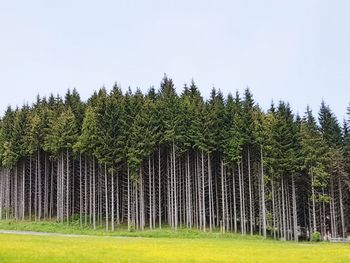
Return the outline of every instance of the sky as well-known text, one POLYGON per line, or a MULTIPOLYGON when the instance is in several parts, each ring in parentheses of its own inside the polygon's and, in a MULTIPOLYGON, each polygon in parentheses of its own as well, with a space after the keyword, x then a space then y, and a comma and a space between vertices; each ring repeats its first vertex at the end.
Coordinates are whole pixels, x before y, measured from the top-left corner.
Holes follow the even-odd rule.
POLYGON ((37 1, 0 0, 0 109, 1 115, 8 105, 14 106, 33 102, 37 95, 64 94, 68 88, 76 88, 84 101, 96 90, 103 86, 109 89, 117 82, 125 91, 129 86, 134 90, 138 87, 145 92, 152 86, 158 88, 164 73, 173 79, 179 93, 184 85, 194 80, 204 97, 208 97, 213 86, 221 90, 224 94, 242 92, 247 86, 251 89, 255 99, 264 110, 268 109, 272 101, 284 100, 289 102, 294 110, 302 115, 309 104, 316 114, 323 98, 341 121, 350 102, 350 1, 276 0, 192 1, 188 0, 164 1, 95 1, 83 0, 37 1))

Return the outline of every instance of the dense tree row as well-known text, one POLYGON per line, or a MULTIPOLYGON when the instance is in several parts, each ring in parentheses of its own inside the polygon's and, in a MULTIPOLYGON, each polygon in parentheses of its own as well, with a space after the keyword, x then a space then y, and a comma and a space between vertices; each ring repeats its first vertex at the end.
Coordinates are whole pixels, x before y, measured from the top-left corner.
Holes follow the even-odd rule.
POLYGON ((21 108, 7 109, 0 123, 0 220, 41 220, 52 219, 68 224, 77 220, 81 225, 102 226, 111 231, 125 223, 129 229, 160 228, 165 224, 175 229, 180 227, 239 232, 243 234, 259 234, 287 240, 310 237, 311 233, 318 231, 323 236, 346 237, 350 229, 350 135, 349 131, 350 119, 344 121, 342 128, 328 106, 322 102, 317 121, 308 107, 303 118, 293 113, 288 103, 282 102, 265 112, 255 103, 249 89, 245 91, 242 99, 238 93, 225 97, 213 88, 209 100, 204 100, 194 82, 184 87, 181 95, 176 94, 172 80, 164 76, 158 92, 152 87, 145 96, 138 90, 134 93, 129 89, 124 95, 117 85, 109 93, 103 88, 93 94, 87 102, 82 102, 77 91, 68 91, 64 99, 60 97, 38 98, 32 106, 25 105, 21 108))

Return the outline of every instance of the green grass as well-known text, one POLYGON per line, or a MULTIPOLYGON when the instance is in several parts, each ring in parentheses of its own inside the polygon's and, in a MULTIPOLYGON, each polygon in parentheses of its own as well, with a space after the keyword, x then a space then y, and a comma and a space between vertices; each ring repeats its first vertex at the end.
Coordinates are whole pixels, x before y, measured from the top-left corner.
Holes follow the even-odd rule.
POLYGON ((34 235, 0 234, 0 262, 104 262, 257 262, 262 263, 287 262, 350 262, 350 244, 316 243, 300 243, 265 240, 259 237, 244 237, 235 234, 203 233, 195 230, 191 231, 183 229, 175 231, 169 229, 157 230, 148 230, 141 232, 127 232, 124 228, 112 233, 107 233, 109 237, 101 228, 95 231, 88 228, 81 228, 75 225, 68 226, 51 222, 38 222, 34 223, 26 222, 1 222, 0 229, 25 230, 81 234, 86 234, 90 236, 40 236, 34 235), (119 237, 113 237, 113 235, 134 236, 129 238, 119 237), (136 237, 141 235, 143 238, 136 237))
POLYGON ((227 238, 262 239, 260 236, 252 236, 243 237, 239 234, 229 233, 222 233, 218 230, 211 232, 205 232, 194 229, 192 230, 185 228, 180 228, 175 231, 164 225, 161 229, 150 230, 147 228, 143 231, 139 231, 129 232, 126 225, 122 225, 117 227, 114 232, 106 232, 105 227, 99 227, 95 230, 90 227, 92 226, 85 226, 81 227, 77 222, 74 222, 69 225, 55 222, 56 221, 42 221, 38 222, 28 221, 0 221, 0 229, 7 230, 30 231, 55 233, 74 234, 105 236, 107 236, 141 237, 156 238, 216 238, 227 238))

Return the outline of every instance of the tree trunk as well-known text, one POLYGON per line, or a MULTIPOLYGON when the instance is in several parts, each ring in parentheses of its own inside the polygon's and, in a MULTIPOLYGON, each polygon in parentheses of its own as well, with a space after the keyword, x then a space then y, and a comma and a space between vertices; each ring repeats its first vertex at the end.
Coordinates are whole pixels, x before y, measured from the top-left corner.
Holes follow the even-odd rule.
MULTIPOLYGON (((111 177, 111 230, 113 233, 114 229, 114 223, 115 219, 114 212, 114 193, 115 189, 114 188, 114 169, 112 166, 111 177)), ((117 205, 118 207, 118 204, 117 205)))
POLYGON ((153 227, 153 223, 152 216, 153 214, 152 207, 153 209, 152 204, 152 186, 151 182, 152 182, 151 168, 151 164, 150 155, 148 158, 148 179, 149 197, 149 228, 152 229, 153 227))
POLYGON ((274 181, 273 174, 271 174, 271 184, 272 200, 272 220, 273 232, 273 236, 275 240, 276 238, 276 220, 275 203, 275 196, 274 181))
POLYGON ((67 147, 67 153, 66 151, 67 157, 66 157, 67 162, 66 167, 67 172, 66 189, 66 210, 67 224, 69 224, 69 207, 70 193, 69 189, 70 190, 69 186, 70 186, 69 182, 70 178, 69 163, 69 152, 67 147))
POLYGON ((249 209, 250 227, 250 234, 253 235, 253 209, 252 194, 251 177, 250 157, 250 147, 248 147, 248 179, 249 197, 249 209))
POLYGON ((129 166, 128 164, 127 171, 127 193, 128 197, 127 199, 128 205, 127 210, 128 212, 127 211, 128 221, 128 231, 130 231, 131 224, 130 223, 130 171, 129 166))
POLYGON ((223 160, 221 160, 221 184, 222 190, 221 188, 222 194, 222 224, 221 222, 222 226, 222 232, 225 232, 226 227, 225 224, 225 202, 224 185, 224 169, 223 160))
POLYGON ((311 178, 312 195, 312 208, 313 224, 313 232, 316 232, 317 231, 316 220, 316 216, 315 199, 314 186, 313 171, 311 166, 310 170, 311 178))
POLYGON ((29 220, 32 220, 32 191, 32 158, 30 155, 29 171, 29 199, 28 197, 29 201, 29 205, 28 203, 29 209, 29 220))
POLYGON ((298 225, 297 220, 297 214, 296 201, 295 184, 294 177, 292 174, 292 191, 293 213, 293 225, 294 235, 294 239, 297 243, 298 239, 298 235, 297 226, 298 225))
POLYGON ((92 180, 93 180, 92 184, 93 188, 93 198, 92 202, 93 224, 93 228, 96 229, 96 182, 95 165, 95 158, 93 157, 92 156, 93 160, 93 176, 92 180))
POLYGON ((284 183, 284 177, 282 174, 282 181, 281 183, 282 187, 281 191, 282 189, 282 218, 283 222, 282 220, 283 236, 283 240, 286 240, 287 231, 286 228, 286 213, 285 209, 286 211, 285 204, 285 193, 284 188, 285 190, 284 183))
POLYGON ((80 226, 82 226, 82 211, 83 209, 82 208, 83 204, 82 195, 83 197, 82 192, 82 163, 81 154, 79 154, 79 201, 80 207, 79 205, 80 222, 80 226))
POLYGON ((175 230, 177 230, 178 222, 178 218, 177 201, 177 190, 176 173, 176 160, 175 145, 173 140, 173 167, 174 171, 173 172, 174 182, 173 186, 174 184, 174 208, 175 206, 174 216, 175 230))
POLYGON ((243 202, 242 183, 241 174, 240 163, 237 163, 238 169, 239 186, 239 190, 240 208, 240 227, 241 233, 243 236, 244 232, 243 211, 243 202))
POLYGON ((108 222, 109 218, 108 211, 108 205, 109 207, 108 200, 108 187, 107 170, 107 166, 105 162, 104 168, 105 190, 105 223, 106 231, 107 233, 109 229, 108 222))
MULTIPOLYGON (((23 160, 22 163, 22 220, 24 220, 25 216, 25 171, 26 167, 25 164, 25 160, 23 160)), ((0 195, 0 200, 1 198, 1 193, 0 195)), ((1 215, 1 211, 0 213, 1 215)))
POLYGON ((342 237, 345 238, 346 236, 345 226, 344 215, 343 200, 343 196, 342 187, 340 179, 340 175, 339 174, 338 180, 339 194, 340 210, 341 227, 342 233, 342 237))
POLYGON ((265 198, 265 191, 264 172, 263 155, 262 145, 261 147, 260 145, 260 153, 261 159, 260 157, 261 167, 261 195, 262 213, 262 223, 263 237, 265 238, 267 237, 266 226, 266 215, 265 198))
POLYGON ((237 215, 236 198, 236 188, 235 177, 234 164, 232 167, 232 178, 233 182, 232 183, 233 187, 232 185, 233 191, 233 205, 234 221, 234 232, 237 233, 237 215))
POLYGON ((41 220, 42 204, 42 195, 41 178, 41 165, 40 154, 40 150, 38 150, 38 218, 39 222, 41 220))
POLYGON ((204 160, 203 149, 201 153, 201 157, 202 175, 202 218, 203 230, 205 233, 206 229, 206 217, 205 200, 205 177, 204 164, 204 160))
POLYGON ((158 207, 159 225, 160 230, 161 228, 161 216, 162 212, 161 205, 161 150, 159 145, 158 154, 158 186, 158 207))
POLYGON ((212 230, 213 226, 212 213, 213 215, 212 206, 212 192, 213 194, 212 185, 211 170, 211 166, 210 153, 207 154, 207 158, 208 166, 207 165, 208 173, 208 190, 209 208, 209 221, 210 233, 212 230))

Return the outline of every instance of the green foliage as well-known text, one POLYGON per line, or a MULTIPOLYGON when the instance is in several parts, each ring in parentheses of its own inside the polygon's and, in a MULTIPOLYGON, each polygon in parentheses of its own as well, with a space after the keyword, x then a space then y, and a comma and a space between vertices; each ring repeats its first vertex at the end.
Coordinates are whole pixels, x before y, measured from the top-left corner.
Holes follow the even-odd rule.
POLYGON ((211 150, 219 153, 223 153, 224 149, 224 124, 225 108, 223 95, 220 90, 216 91, 214 87, 213 89, 207 107, 208 107, 207 120, 207 124, 209 136, 211 144, 210 143, 211 150))
POLYGON ((130 224, 129 231, 130 232, 135 232, 135 228, 134 224, 130 224))
POLYGON ((341 129, 337 120, 333 113, 330 109, 328 105, 327 107, 324 101, 322 101, 320 110, 319 115, 320 130, 325 141, 327 142, 328 146, 336 148, 341 146, 342 142, 342 140, 341 129))
POLYGON ((1 134, 1 139, 2 143, 1 148, 2 158, 2 165, 9 168, 13 166, 17 161, 19 157, 18 153, 16 153, 17 144, 18 142, 16 136, 17 132, 15 129, 15 124, 14 126, 15 120, 16 112, 14 111, 9 107, 8 107, 3 118, 1 127, 2 127, 3 132, 1 134))
POLYGON ((84 116, 84 113, 85 107, 80 98, 80 96, 75 88, 73 91, 68 90, 65 97, 65 103, 66 107, 70 108, 75 117, 76 125, 79 130, 82 125, 83 120, 84 116))
MULTIPOLYGON (((209 100, 204 101, 194 81, 188 86, 186 84, 180 98, 176 93, 172 79, 164 75, 158 94, 152 86, 146 97, 138 90, 133 94, 130 89, 124 94, 116 84, 109 94, 104 87, 93 94, 86 104, 82 102, 76 89, 67 92, 64 99, 51 95, 48 100, 38 97, 33 107, 24 106, 20 109, 13 110, 8 108, 0 124, 0 160, 4 166, 11 167, 20 159, 42 150, 55 157, 63 150, 67 149, 96 158, 101 163, 105 163, 118 169, 125 161, 137 169, 145 159, 160 147, 169 148, 174 144, 176 151, 180 154, 191 149, 217 154, 230 163, 235 163, 241 160, 244 150, 248 147, 263 148, 265 169, 273 170, 276 175, 287 175, 309 171, 310 167, 315 171, 315 187, 324 187, 327 183, 329 172, 350 159, 350 138, 348 130, 348 121, 345 121, 342 135, 337 121, 329 107, 322 103, 319 116, 320 126, 319 128, 309 108, 303 120, 294 116, 288 104, 280 102, 277 109, 273 106, 266 114, 256 105, 249 89, 245 89, 243 101, 237 92, 235 97, 229 95, 225 101, 221 92, 213 88, 209 100), (331 156, 338 156, 337 167, 331 167, 331 156), (330 154, 331 151, 339 151, 339 139, 344 148, 337 154, 330 154)), ((347 164, 344 169, 350 170, 347 164)))
POLYGON ((224 150, 226 157, 229 161, 234 163, 239 162, 242 156, 242 151, 244 143, 243 126, 242 114, 243 114, 242 104, 239 97, 237 92, 235 100, 229 95, 226 105, 226 126, 224 130, 225 132, 225 146, 224 150))
POLYGON ((317 231, 316 231, 314 232, 313 232, 311 236, 311 240, 309 241, 316 242, 320 242, 322 240, 321 237, 321 233, 317 231))
POLYGON ((70 108, 66 108, 58 117, 56 120, 50 123, 49 131, 47 135, 46 144, 46 149, 50 152, 56 157, 62 150, 68 149, 72 149, 73 145, 76 143, 78 136, 76 123, 74 114, 70 108))
POLYGON ((300 135, 301 153, 303 158, 303 164, 302 168, 307 171, 310 175, 313 174, 313 186, 316 188, 323 188, 327 183, 329 176, 325 168, 326 168, 328 161, 328 149, 326 143, 323 138, 317 126, 314 118, 310 109, 308 108, 305 116, 301 124, 300 131, 300 135))
POLYGON ((298 136, 297 129, 296 125, 294 121, 294 116, 289 105, 284 103, 285 102, 280 102, 276 114, 276 120, 272 132, 272 138, 276 141, 275 145, 275 149, 277 153, 276 157, 279 161, 275 163, 275 170, 279 176, 288 175, 295 172, 298 168, 298 136))
POLYGON ((242 112, 242 120, 243 124, 242 126, 243 128, 244 144, 250 146, 248 145, 253 145, 255 142, 255 129, 254 112, 255 110, 253 96, 248 87, 245 91, 244 95, 244 99, 242 102, 243 111, 242 112))

